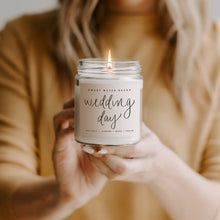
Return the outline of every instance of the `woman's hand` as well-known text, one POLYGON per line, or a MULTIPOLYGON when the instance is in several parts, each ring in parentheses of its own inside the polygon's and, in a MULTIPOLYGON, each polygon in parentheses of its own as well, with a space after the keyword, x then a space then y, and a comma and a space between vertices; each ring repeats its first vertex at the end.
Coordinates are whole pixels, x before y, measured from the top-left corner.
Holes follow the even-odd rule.
POLYGON ((96 166, 100 171, 102 173, 112 180, 116 180, 134 182, 139 182, 146 183, 156 178, 158 174, 157 169, 162 168, 162 161, 166 160, 171 151, 162 144, 157 136, 149 129, 143 124, 142 129, 142 140, 137 144, 133 146, 121 147, 103 147, 97 152, 90 156, 90 160, 93 161, 96 166))
POLYGON ((53 153, 53 160, 56 178, 58 185, 60 193, 65 200, 74 201, 75 207, 80 207, 93 197, 97 195, 102 189, 107 179, 105 176, 100 174, 91 161, 86 153, 81 150, 81 145, 74 140, 74 100, 72 99, 64 104, 63 111, 54 116, 54 126, 56 137, 53 153))

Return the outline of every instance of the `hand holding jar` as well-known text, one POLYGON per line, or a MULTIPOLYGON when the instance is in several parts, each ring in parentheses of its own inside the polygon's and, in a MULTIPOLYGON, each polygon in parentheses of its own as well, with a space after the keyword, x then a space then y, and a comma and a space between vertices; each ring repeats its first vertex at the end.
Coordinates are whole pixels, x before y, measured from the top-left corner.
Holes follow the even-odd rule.
POLYGON ((92 198, 99 194, 102 189, 107 181, 106 177, 100 174, 89 159, 88 155, 81 150, 81 144, 77 143, 73 138, 74 134, 74 101, 75 100, 71 99, 64 104, 63 110, 59 113, 55 115, 54 120, 54 127, 55 131, 56 139, 53 152, 53 159, 55 174, 60 196, 64 203, 69 203, 73 207, 69 210, 72 211, 82 206, 92 198))

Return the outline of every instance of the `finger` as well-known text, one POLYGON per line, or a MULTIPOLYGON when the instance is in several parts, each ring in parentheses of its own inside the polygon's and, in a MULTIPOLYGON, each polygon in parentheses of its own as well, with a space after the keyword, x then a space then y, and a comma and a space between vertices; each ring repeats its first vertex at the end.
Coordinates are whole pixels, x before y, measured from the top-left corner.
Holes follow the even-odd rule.
POLYGON ((94 156, 99 157, 102 155, 115 155, 120 157, 129 159, 136 158, 143 158, 152 154, 154 155, 155 153, 154 148, 155 144, 153 139, 149 136, 142 139, 142 141, 135 145, 131 146, 125 146, 111 147, 107 147, 103 146, 99 147, 99 151, 95 152, 94 151, 94 156))
POLYGON ((151 179, 154 174, 153 175, 154 158, 148 158, 128 159, 124 159, 113 155, 109 155, 101 158, 100 159, 106 166, 110 168, 111 172, 109 170, 103 169, 102 170, 103 174, 107 176, 109 178, 113 180, 119 180, 137 182, 137 181, 142 182, 146 182, 150 177, 151 179))
POLYGON ((71 98, 71 99, 65 102, 63 106, 63 109, 72 108, 74 108, 74 102, 75 104, 74 99, 75 98, 71 98))
POLYGON ((82 145, 82 150, 87 153, 90 154, 94 154, 95 152, 94 148, 88 145, 82 145))
POLYGON ((103 155, 108 153, 108 151, 104 149, 101 148, 101 146, 93 145, 83 145, 82 148, 83 151, 89 154, 93 154, 97 157, 101 157, 103 155))
POLYGON ((60 129, 65 128, 66 128, 67 124, 65 124, 69 119, 69 125, 73 123, 74 123, 74 113, 72 109, 66 109, 61 112, 55 115, 53 120, 54 122, 54 126, 55 132, 58 132, 60 129))
POLYGON ((95 157, 91 156, 93 155, 88 155, 88 156, 90 160, 91 161, 92 161, 94 165, 99 172, 107 177, 107 178, 112 179, 116 177, 118 175, 114 172, 113 172, 111 168, 109 167, 103 162, 99 159, 95 157))
POLYGON ((63 130, 69 127, 73 127, 74 125, 75 120, 72 118, 70 119, 65 120, 61 123, 60 130, 63 130))
POLYGON ((63 141, 64 139, 71 138, 71 140, 74 140, 74 129, 73 127, 69 127, 69 128, 62 130, 56 134, 56 137, 58 141, 63 141))
POLYGON ((126 158, 129 158, 129 153, 132 157, 133 153, 133 150, 134 146, 120 146, 112 147, 100 146, 84 145, 82 149, 85 152, 89 154, 93 154, 96 157, 102 157, 104 155, 108 154, 117 155, 122 157, 126 155, 126 158))
POLYGON ((107 155, 99 159, 111 169, 115 174, 120 175, 125 175, 127 173, 128 169, 128 163, 126 161, 130 159, 123 159, 120 157, 113 155, 107 155))
MULTIPOLYGON (((135 146, 114 146, 116 147, 112 146, 113 147, 100 146, 97 151, 97 148, 93 148, 96 149, 93 154, 95 155, 93 156, 100 157, 104 155, 115 155, 126 158, 130 158, 134 157, 135 146)), ((137 154, 136 156, 138 156, 137 154)), ((141 156, 143 156, 142 154, 141 156)))

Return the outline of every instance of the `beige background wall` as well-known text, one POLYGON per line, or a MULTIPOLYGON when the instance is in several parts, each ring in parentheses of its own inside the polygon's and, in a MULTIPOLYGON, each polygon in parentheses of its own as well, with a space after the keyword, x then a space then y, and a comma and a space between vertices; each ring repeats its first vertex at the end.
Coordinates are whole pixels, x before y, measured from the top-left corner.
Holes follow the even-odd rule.
MULTIPOLYGON (((57 3, 57 0, 0 0, 0 30, 4 26, 6 21, 11 19, 24 13, 30 13, 42 11, 52 8, 56 7, 57 3)), ((209 7, 210 16, 213 18, 219 18, 220 20, 220 0, 207 0, 209 7)))
POLYGON ((210 16, 214 18, 219 18, 220 20, 220 0, 205 0, 208 2, 209 8, 209 12, 210 16))
POLYGON ((57 0, 0 0, 0 29, 3 28, 4 25, 6 21, 18 16, 19 16, 25 13, 30 13, 44 11, 52 8, 56 6, 57 2, 57 0))

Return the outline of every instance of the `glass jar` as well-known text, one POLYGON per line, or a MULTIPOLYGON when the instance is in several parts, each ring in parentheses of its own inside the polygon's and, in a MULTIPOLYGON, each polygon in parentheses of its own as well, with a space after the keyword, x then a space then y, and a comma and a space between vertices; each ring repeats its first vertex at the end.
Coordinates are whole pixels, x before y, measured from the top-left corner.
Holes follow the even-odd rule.
POLYGON ((142 106, 142 96, 143 80, 140 74, 141 70, 141 66, 139 61, 125 60, 113 60, 109 65, 108 61, 101 59, 79 59, 78 72, 75 79, 75 140, 83 144, 92 145, 112 146, 131 145, 137 143, 141 138, 142 106))

